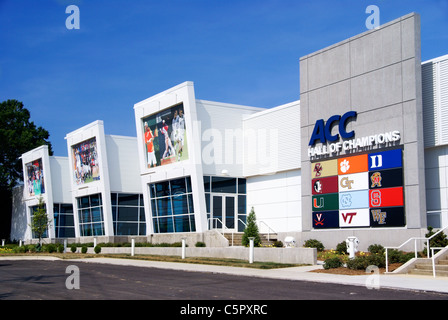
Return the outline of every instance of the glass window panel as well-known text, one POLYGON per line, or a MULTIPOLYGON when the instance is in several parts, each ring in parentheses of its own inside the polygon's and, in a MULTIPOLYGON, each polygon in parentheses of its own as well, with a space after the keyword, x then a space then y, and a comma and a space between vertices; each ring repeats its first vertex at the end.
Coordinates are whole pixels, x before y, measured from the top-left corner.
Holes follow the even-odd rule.
POLYGON ((172 214, 171 207, 171 202, 169 197, 165 198, 161 198, 156 200, 158 215, 161 216, 165 216, 170 215, 172 214))
POLYGON ((205 195, 206 205, 206 212, 209 213, 210 213, 210 194, 206 193, 205 195))
POLYGON ((174 218, 175 232, 190 232, 190 222, 189 215, 183 215, 181 216, 175 216, 174 218))
POLYGON ((155 186, 154 184, 150 184, 149 186, 150 192, 150 196, 151 198, 155 198, 156 196, 155 186))
POLYGON ((112 206, 112 217, 113 221, 117 221, 117 213, 118 209, 117 211, 117 206, 112 206))
POLYGON ((187 192, 185 178, 182 178, 173 180, 170 181, 171 185, 171 195, 176 196, 176 195, 183 194, 187 192))
POLYGON ((92 207, 96 206, 100 206, 102 203, 101 198, 101 194, 97 194, 89 196, 91 197, 90 202, 91 200, 91 205, 92 207))
POLYGON ((138 235, 138 223, 128 223, 118 222, 117 225, 117 235, 138 235))
POLYGON ((151 202, 151 206, 152 216, 155 217, 157 216, 157 213, 156 200, 152 199, 151 202))
POLYGON ((140 222, 144 222, 145 220, 145 212, 143 207, 140 207, 140 222))
POLYGON ((160 233, 159 227, 158 220, 157 218, 153 218, 153 225, 154 233, 160 233))
POLYGON ((172 233, 173 231, 173 222, 172 217, 162 217, 158 219, 159 221, 159 232, 162 233, 172 233))
POLYGON ((60 207, 59 204, 54 204, 53 207, 54 215, 56 216, 58 215, 60 211, 60 207))
POLYGON ((212 177, 212 192, 221 193, 236 193, 236 178, 220 177, 212 177))
POLYGON ((246 191, 246 179, 242 178, 238 178, 238 193, 244 193, 245 195, 246 191))
POLYGON ((118 194, 118 205, 123 206, 137 206, 139 205, 138 200, 139 202, 139 194, 118 194))
POLYGON ((188 214, 188 210, 187 195, 183 195, 179 196, 173 196, 172 198, 173 210, 173 214, 176 215, 184 214, 188 214))
POLYGON ((101 223, 94 223, 92 224, 93 230, 93 235, 97 236, 104 235, 103 224, 101 223))
POLYGON ((189 194, 188 197, 189 213, 191 213, 189 214, 194 213, 194 209, 193 198, 192 194, 189 194))
POLYGON ((111 193, 111 205, 117 205, 117 193, 111 193))
POLYGON ((72 227, 74 226, 74 219, 73 215, 64 215, 65 219, 65 225, 63 226, 72 227))
POLYGON ((91 222, 90 213, 90 209, 83 209, 81 212, 80 219, 81 223, 84 223, 91 222))
POLYGON ((169 196, 170 194, 169 181, 165 181, 163 182, 162 182, 155 184, 156 193, 156 197, 160 197, 169 196))
POLYGON ((195 232, 196 231, 195 224, 195 219, 194 215, 189 215, 190 219, 190 230, 191 232, 195 232))
POLYGON ((241 214, 246 214, 246 196, 244 195, 239 195, 238 198, 238 213, 241 214))
POLYGON ((235 199, 232 195, 231 197, 225 197, 225 217, 226 221, 225 223, 227 228, 234 228, 235 212, 235 199))
POLYGON ((210 183, 210 176, 203 176, 204 184, 204 190, 205 192, 209 192, 211 191, 210 188, 211 184, 210 183))
POLYGON ((191 193, 192 192, 191 181, 191 177, 189 176, 187 177, 186 178, 186 183, 187 189, 187 193, 191 193))
POLYGON ((78 198, 78 207, 81 208, 86 208, 90 207, 89 196, 84 197, 78 198))
POLYGON ((73 214, 73 205, 71 204, 61 204, 60 211, 62 213, 68 213, 73 214))
POLYGON ((146 235, 146 224, 144 223, 140 223, 139 228, 139 235, 146 235))
POLYGON ((139 215, 139 208, 137 207, 118 207, 118 221, 138 221, 139 215))
POLYGON ((92 217, 92 221, 95 222, 99 222, 103 220, 102 217, 102 212, 101 207, 96 207, 91 209, 92 217))

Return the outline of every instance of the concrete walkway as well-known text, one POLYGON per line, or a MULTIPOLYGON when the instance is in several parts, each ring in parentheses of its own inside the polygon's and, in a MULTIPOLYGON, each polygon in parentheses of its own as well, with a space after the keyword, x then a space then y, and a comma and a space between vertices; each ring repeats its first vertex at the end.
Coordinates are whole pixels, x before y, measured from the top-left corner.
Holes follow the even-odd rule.
MULTIPOLYGON (((348 285, 365 286, 372 290, 384 288, 395 289, 448 293, 448 277, 439 277, 435 278, 431 276, 391 274, 370 274, 353 276, 310 272, 309 271, 317 269, 323 269, 321 265, 308 266, 276 269, 262 269, 235 267, 218 266, 214 265, 182 263, 125 259, 105 258, 89 258, 85 259, 62 260, 66 261, 92 263, 112 264, 126 266, 134 266, 152 268, 159 268, 177 270, 187 272, 203 272, 255 277, 290 280, 332 283, 348 285)), ((43 257, 3 256, 0 260, 25 259, 30 259, 61 260, 54 257, 43 257)))

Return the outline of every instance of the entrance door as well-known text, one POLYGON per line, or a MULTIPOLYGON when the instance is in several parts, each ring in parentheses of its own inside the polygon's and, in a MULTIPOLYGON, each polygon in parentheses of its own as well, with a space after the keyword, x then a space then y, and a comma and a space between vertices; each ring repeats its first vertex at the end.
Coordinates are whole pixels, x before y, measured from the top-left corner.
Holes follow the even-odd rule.
POLYGON ((212 195, 212 202, 211 206, 212 210, 212 214, 211 216, 212 220, 210 224, 211 228, 223 228, 226 230, 230 229, 231 231, 236 228, 237 224, 236 221, 237 217, 236 212, 236 196, 232 195, 212 195), (221 225, 224 224, 225 228, 221 225))

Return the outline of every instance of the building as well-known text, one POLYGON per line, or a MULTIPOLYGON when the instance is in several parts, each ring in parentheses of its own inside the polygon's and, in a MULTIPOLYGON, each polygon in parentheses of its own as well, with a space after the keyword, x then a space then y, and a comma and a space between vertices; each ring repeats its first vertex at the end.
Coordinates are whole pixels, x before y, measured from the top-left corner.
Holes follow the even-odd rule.
MULTIPOLYGON (((412 13, 384 25, 300 58, 300 100, 269 109, 215 102, 196 99, 193 82, 185 82, 133 105, 137 138, 105 136, 102 121, 97 121, 67 135, 68 158, 57 161, 38 148, 23 156, 25 174, 29 164, 41 158, 46 184, 45 202, 72 205, 74 238, 82 241, 96 237, 104 237, 108 240, 123 236, 139 236, 149 241, 203 235, 214 229, 226 232, 243 232, 247 215, 254 207, 261 232, 276 233, 281 240, 291 235, 300 243, 308 239, 319 239, 327 247, 334 247, 349 236, 359 237, 362 248, 375 243, 390 246, 398 245, 410 238, 425 236, 428 224, 437 228, 448 224, 447 161, 448 134, 445 123, 448 106, 448 56, 421 63, 420 16, 412 13), (64 177, 56 181, 51 180, 53 176, 64 177)), ((30 232, 23 233, 25 216, 29 221, 37 196, 29 194, 24 188, 23 202, 15 198, 16 208, 27 207, 26 211, 14 209, 12 236, 31 240, 30 232)), ((51 230, 49 238, 62 237, 51 230)))

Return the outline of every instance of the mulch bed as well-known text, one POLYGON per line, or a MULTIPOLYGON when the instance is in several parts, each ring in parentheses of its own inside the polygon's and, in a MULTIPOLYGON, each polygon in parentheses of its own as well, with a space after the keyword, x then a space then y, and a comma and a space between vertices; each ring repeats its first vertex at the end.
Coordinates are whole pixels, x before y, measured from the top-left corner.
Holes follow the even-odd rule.
MULTIPOLYGON (((333 268, 325 270, 326 269, 319 269, 310 271, 310 272, 323 273, 333 274, 350 275, 366 275, 366 274, 365 270, 355 270, 349 269, 345 267, 342 267, 338 268, 333 268)), ((393 271, 402 265, 403 264, 397 263, 393 264, 389 264, 389 272, 393 271)), ((382 274, 386 272, 385 268, 379 268, 379 270, 380 274, 382 274)))

